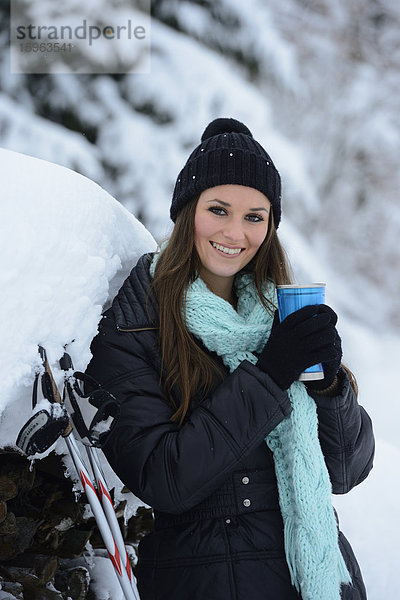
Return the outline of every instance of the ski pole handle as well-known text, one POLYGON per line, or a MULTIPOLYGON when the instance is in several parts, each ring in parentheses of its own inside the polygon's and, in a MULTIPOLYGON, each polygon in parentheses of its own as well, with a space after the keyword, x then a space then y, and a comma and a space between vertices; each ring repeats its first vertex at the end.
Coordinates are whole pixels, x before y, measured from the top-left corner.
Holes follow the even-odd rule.
POLYGON ((126 570, 121 560, 119 551, 96 491, 93 486, 90 477, 81 457, 80 452, 73 434, 69 434, 65 439, 69 451, 77 472, 81 480, 85 492, 101 534, 103 540, 116 573, 126 600, 138 600, 134 592, 126 570))

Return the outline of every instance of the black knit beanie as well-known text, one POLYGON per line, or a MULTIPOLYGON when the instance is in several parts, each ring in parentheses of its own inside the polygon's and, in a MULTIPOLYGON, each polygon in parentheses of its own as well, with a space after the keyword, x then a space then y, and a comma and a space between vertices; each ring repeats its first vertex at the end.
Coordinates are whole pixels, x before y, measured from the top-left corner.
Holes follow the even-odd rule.
POLYGON ((281 216, 281 183, 280 176, 270 157, 260 144, 253 138, 252 134, 244 124, 234 119, 228 118, 217 118, 207 126, 201 138, 201 144, 194 149, 180 173, 175 186, 170 211, 171 218, 174 223, 180 211, 187 203, 206 189, 225 184, 237 184, 254 188, 263 193, 271 203, 275 227, 278 227, 281 216))

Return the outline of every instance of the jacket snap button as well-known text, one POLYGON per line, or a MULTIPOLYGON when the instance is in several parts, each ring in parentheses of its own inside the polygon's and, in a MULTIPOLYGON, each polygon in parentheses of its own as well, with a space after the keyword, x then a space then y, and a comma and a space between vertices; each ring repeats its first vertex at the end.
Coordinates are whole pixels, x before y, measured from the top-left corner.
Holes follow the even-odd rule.
POLYGON ((249 499, 245 499, 243 502, 243 504, 245 507, 249 507, 251 505, 251 501, 249 499))
POLYGON ((231 519, 229 518, 227 518, 225 522, 228 524, 232 523, 231 522, 231 519))
POLYGON ((245 476, 242 479, 242 483, 244 484, 248 484, 250 480, 249 481, 249 477, 245 476))

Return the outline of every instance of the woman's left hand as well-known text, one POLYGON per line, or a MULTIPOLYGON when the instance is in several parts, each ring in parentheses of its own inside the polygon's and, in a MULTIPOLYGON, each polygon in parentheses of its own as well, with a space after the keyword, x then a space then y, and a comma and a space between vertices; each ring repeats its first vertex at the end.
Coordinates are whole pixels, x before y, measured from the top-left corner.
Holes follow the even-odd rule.
POLYGON ((324 378, 320 380, 314 380, 307 383, 307 387, 311 390, 309 391, 316 390, 316 391, 323 390, 329 388, 332 384, 339 370, 341 362, 342 354, 342 350, 341 339, 335 326, 335 335, 333 343, 333 358, 330 360, 323 363, 324 378))

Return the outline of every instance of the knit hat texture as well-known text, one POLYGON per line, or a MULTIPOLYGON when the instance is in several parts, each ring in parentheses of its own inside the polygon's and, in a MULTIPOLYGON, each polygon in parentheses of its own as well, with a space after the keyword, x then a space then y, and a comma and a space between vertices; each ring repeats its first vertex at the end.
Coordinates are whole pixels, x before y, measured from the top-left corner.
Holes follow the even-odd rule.
POLYGON ((275 167, 271 158, 261 145, 254 139, 252 133, 243 123, 231 118, 217 118, 207 126, 201 138, 201 143, 193 151, 179 174, 175 186, 170 211, 171 218, 174 223, 179 212, 187 203, 206 189, 225 184, 236 184, 254 188, 263 193, 271 203, 275 227, 278 227, 281 216, 281 181, 279 173, 275 167))

